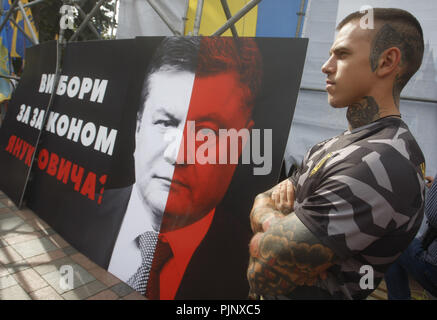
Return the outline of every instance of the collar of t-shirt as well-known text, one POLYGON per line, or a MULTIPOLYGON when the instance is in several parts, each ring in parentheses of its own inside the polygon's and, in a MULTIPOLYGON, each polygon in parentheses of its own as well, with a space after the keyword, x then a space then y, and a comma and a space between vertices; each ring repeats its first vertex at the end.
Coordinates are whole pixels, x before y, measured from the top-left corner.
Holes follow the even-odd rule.
POLYGON ((355 128, 353 129, 349 129, 343 132, 344 135, 347 135, 356 133, 369 128, 381 126, 385 126, 387 122, 395 123, 399 124, 402 123, 402 119, 400 117, 394 116, 386 116, 369 123, 360 127, 355 128))

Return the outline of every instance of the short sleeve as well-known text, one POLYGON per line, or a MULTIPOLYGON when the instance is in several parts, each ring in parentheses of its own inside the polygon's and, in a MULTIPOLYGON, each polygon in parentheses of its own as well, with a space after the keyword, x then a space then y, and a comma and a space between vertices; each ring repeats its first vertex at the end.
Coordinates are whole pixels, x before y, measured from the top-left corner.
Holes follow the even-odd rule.
POLYGON ((417 227, 416 218, 421 205, 417 206, 417 197, 421 198, 417 172, 407 162, 403 162, 395 169, 388 167, 384 170, 386 182, 380 177, 375 177, 375 167, 381 163, 376 164, 371 161, 351 161, 345 160, 328 167, 320 176, 306 182, 314 185, 311 193, 295 202, 295 214, 320 241, 331 248, 340 258, 345 259, 357 254, 370 257, 393 257, 399 254, 399 242, 409 243, 410 239, 400 239, 407 233, 398 231, 407 231, 417 227), (401 180, 396 180, 404 189, 391 186, 394 182, 390 177, 402 175, 401 180), (384 238, 383 249, 380 241, 384 238), (394 245, 390 246, 391 241, 394 245))

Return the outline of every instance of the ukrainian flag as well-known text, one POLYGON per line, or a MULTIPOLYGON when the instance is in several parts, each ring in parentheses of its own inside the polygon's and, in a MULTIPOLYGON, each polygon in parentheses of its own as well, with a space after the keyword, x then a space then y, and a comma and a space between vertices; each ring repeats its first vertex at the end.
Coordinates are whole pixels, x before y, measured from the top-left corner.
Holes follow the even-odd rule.
MULTIPOLYGON (((257 36, 266 37, 300 37, 302 34, 302 30, 305 12, 308 4, 308 0, 263 0, 243 17, 235 24, 236 29, 239 36, 253 37, 257 36)), ((219 29, 227 20, 220 0, 205 0, 202 13, 199 34, 209 36, 219 29)), ((185 27, 185 35, 193 34, 194 24, 198 0, 189 0, 189 6, 187 14, 187 21, 185 27)), ((249 0, 227 0, 231 15, 234 15, 247 4, 251 1, 249 0)), ((222 36, 232 36, 231 31, 227 30, 222 36)))
MULTIPOLYGON (((12 28, 10 22, 6 22, 6 23, 0 34, 0 73, 3 75, 10 75, 12 69, 11 64, 10 53, 12 37, 12 28)), ((12 87, 9 80, 4 78, 0 78, 0 102, 11 98, 12 91, 12 87)), ((3 21, 6 13, 10 7, 10 0, 2 0, 3 14, 0 18, 0 25, 3 21)))
MULTIPOLYGON (((24 36, 20 30, 19 31, 17 27, 13 27, 14 31, 12 40, 12 44, 11 57, 17 58, 20 57, 24 60, 25 56, 25 48, 29 47, 33 45, 31 41, 24 36)), ((18 10, 16 18, 16 23, 23 28, 26 33, 30 38, 32 37, 31 32, 28 26, 25 22, 24 18, 20 10, 18 10)), ((31 11, 32 10, 28 7, 24 9, 24 10, 30 22, 32 28, 36 36, 38 37, 38 33, 35 26, 33 17, 31 11)), ((21 0, 21 3, 24 5, 29 2, 26 0, 21 0)))

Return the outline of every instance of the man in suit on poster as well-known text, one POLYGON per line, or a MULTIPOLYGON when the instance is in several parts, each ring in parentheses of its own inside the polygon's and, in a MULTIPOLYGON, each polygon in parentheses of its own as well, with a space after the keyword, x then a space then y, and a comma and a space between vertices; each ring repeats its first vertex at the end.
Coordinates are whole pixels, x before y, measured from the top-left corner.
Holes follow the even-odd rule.
POLYGON ((135 160, 135 184, 127 190, 129 198, 125 215, 114 248, 108 270, 151 299, 197 298, 221 297, 222 292, 240 297, 248 293, 244 275, 246 262, 238 253, 248 251, 235 245, 236 254, 229 251, 239 233, 234 228, 229 217, 222 217, 214 211, 225 195, 238 164, 227 156, 240 158, 247 136, 242 135, 242 141, 237 140, 237 152, 232 155, 232 146, 227 145, 228 137, 219 135, 220 129, 235 129, 237 133, 248 131, 253 127, 252 110, 261 79, 261 56, 253 39, 211 38, 166 38, 156 51, 144 81, 142 96, 137 118, 135 160), (223 141, 228 148, 221 149, 223 141), (159 262, 161 256, 166 256, 163 262, 159 262))

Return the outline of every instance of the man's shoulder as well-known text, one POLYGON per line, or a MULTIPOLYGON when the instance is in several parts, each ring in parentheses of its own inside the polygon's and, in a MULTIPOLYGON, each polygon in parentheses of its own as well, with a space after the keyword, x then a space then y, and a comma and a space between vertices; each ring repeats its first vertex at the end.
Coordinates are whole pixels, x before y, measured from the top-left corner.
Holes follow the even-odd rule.
POLYGON ((382 128, 377 132, 363 140, 360 144, 368 150, 369 156, 365 159, 369 162, 381 161, 381 159, 385 160, 387 167, 393 170, 407 170, 408 168, 423 174, 423 169, 425 165, 425 158, 419 145, 406 124, 399 119, 398 123, 393 120, 392 124, 382 128))
POLYGON ((341 144, 336 151, 343 154, 347 151, 351 151, 344 155, 345 160, 354 160, 354 162, 359 162, 363 161, 367 163, 378 161, 383 158, 395 162, 393 163, 404 162, 416 168, 424 164, 424 157, 419 145, 406 124, 399 119, 384 119, 381 124, 369 127, 355 133, 347 134, 338 139, 342 140, 341 144))
POLYGON ((121 211, 124 213, 132 191, 132 185, 126 187, 111 189, 104 190, 104 191, 101 203, 98 206, 99 209, 98 212, 105 212, 109 211, 112 212, 117 211, 121 211))
POLYGON ((406 125, 398 118, 397 121, 388 121, 372 124, 358 130, 349 131, 315 145, 307 157, 300 174, 298 184, 309 183, 314 186, 322 184, 333 176, 345 175, 360 181, 364 181, 372 186, 384 179, 392 181, 397 185, 411 185, 420 186, 422 183, 414 183, 423 177, 424 159, 422 152, 416 141, 406 125))
POLYGON ((424 158, 421 150, 407 126, 400 122, 393 124, 372 128, 347 135, 343 135, 335 145, 325 151, 325 156, 317 162, 311 172, 319 171, 320 183, 334 180, 339 177, 348 177, 349 184, 354 182, 363 184, 384 194, 382 188, 391 193, 404 196, 411 194, 413 190, 417 190, 417 194, 421 193, 423 182, 424 158))

